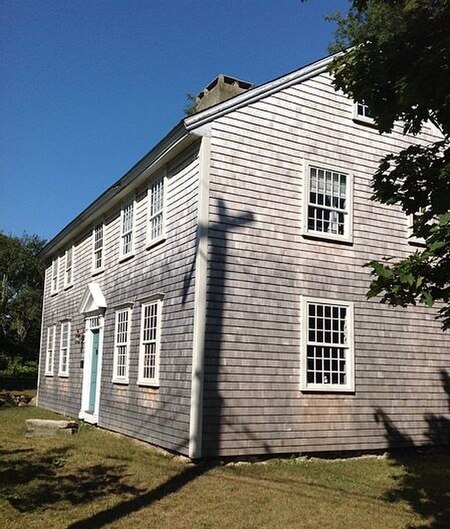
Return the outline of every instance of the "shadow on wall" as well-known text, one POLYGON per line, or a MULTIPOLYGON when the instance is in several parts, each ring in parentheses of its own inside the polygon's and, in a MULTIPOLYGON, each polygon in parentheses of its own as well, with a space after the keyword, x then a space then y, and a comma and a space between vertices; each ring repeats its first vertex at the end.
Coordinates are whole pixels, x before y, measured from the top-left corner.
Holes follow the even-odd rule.
MULTIPOLYGON (((400 431, 385 412, 378 407, 373 415, 377 422, 382 422, 386 431, 386 436, 393 466, 401 467, 402 473, 398 476, 396 486, 388 492, 386 499, 391 502, 405 501, 413 511, 428 521, 427 523, 408 527, 408 529, 448 529, 450 517, 450 502, 449 493, 450 471, 444 464, 449 460, 438 453, 431 454, 429 458, 421 458, 407 452, 402 454, 399 448, 415 448, 414 442, 408 435, 400 431)), ((447 417, 428 414, 424 416, 428 425, 427 434, 429 441, 429 447, 445 447, 448 451, 450 443, 450 421, 447 417)), ((440 373, 443 388, 447 395, 448 407, 450 412, 450 376, 444 369, 440 373)))

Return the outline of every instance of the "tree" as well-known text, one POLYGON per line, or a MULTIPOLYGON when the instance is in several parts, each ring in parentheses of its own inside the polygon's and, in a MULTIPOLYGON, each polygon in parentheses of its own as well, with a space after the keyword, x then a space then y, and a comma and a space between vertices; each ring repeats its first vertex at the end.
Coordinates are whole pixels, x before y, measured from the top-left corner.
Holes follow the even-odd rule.
POLYGON ((37 359, 39 348, 41 313, 42 301, 44 269, 37 255, 46 243, 36 235, 30 236, 26 234, 20 237, 8 236, 0 233, 0 353, 10 361, 18 357, 24 361, 37 359))
POLYGON ((364 101, 368 106, 380 133, 391 133, 395 121, 403 121, 403 133, 417 135, 428 121, 440 131, 441 139, 429 145, 413 145, 396 154, 389 154, 382 159, 372 181, 374 200, 389 205, 398 204, 413 220, 413 237, 423 239, 423 247, 398 262, 374 261, 368 264, 373 278, 368 293, 368 298, 381 294, 381 301, 390 305, 406 306, 422 303, 432 307, 437 301, 444 302, 438 314, 445 330, 450 328, 450 31, 450 3, 446 0, 354 0, 346 16, 336 15, 332 17, 338 23, 332 52, 340 52, 330 67, 336 89, 341 89, 356 101, 364 101))

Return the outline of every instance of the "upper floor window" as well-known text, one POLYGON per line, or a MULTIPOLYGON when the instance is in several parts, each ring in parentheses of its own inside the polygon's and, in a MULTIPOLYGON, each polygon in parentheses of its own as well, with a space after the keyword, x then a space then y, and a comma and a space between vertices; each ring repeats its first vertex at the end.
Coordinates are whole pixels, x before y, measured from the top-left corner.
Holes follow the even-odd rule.
POLYGON ((45 375, 51 376, 53 375, 54 355, 56 335, 56 325, 52 325, 47 328, 47 340, 46 347, 45 370, 45 375))
POLYGON ((158 385, 159 358, 160 338, 160 327, 162 300, 160 299, 142 305, 140 345, 139 364, 138 384, 158 385))
POLYGON ((100 271, 104 268, 104 223, 99 223, 94 227, 93 232, 93 272, 100 271))
POLYGON ((72 246, 66 250, 65 254, 65 258, 64 281, 64 288, 70 287, 73 283, 73 271, 74 251, 74 247, 72 246))
POLYGON ((70 343, 70 322, 66 321, 61 323, 60 330, 60 336, 59 371, 59 376, 68 376, 70 343))
POLYGON ((59 257, 55 257, 52 262, 51 273, 51 294, 54 294, 58 292, 59 282, 59 257))
POLYGON ((307 165, 306 171, 305 206, 305 233, 338 240, 351 240, 351 216, 352 212, 351 205, 352 195, 351 191, 352 183, 350 174, 324 167, 313 165, 307 165))
POLYGON ((303 299, 302 308, 303 330, 302 334, 301 369, 301 386, 302 390, 350 391, 354 390, 353 329, 353 304, 348 302, 332 301, 311 298, 303 299))
POLYGON ((120 258, 126 257, 132 255, 133 251, 133 235, 134 213, 134 202, 130 202, 123 206, 121 212, 121 230, 120 253, 120 258))
POLYGON ((113 365, 113 382, 128 383, 128 368, 129 346, 130 330, 131 308, 119 310, 116 312, 115 333, 114 358, 113 365))
POLYGON ((150 245, 156 243, 164 238, 165 223, 164 212, 164 192, 165 184, 164 186, 165 178, 161 177, 150 186, 148 192, 149 214, 147 237, 147 244, 150 245))
POLYGON ((367 105, 364 100, 358 101, 354 103, 353 110, 353 117, 355 121, 360 121, 372 124, 374 123, 373 116, 368 105, 367 105))

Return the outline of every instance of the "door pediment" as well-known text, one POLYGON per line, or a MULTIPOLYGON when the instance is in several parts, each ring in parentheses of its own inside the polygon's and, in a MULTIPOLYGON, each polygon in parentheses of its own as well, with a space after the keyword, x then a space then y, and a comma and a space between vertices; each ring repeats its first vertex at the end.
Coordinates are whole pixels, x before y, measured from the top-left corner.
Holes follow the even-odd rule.
POLYGON ((96 282, 92 282, 87 285, 84 293, 80 303, 79 310, 80 314, 86 314, 99 311, 104 312, 107 307, 106 301, 101 289, 100 285, 96 282))

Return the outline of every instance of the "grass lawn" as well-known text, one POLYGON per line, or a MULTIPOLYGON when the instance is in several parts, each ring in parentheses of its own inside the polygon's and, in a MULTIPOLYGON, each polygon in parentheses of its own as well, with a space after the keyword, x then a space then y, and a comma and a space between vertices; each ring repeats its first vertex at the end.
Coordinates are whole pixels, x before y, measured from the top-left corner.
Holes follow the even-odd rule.
POLYGON ((76 435, 50 438, 24 438, 25 418, 59 418, 55 414, 34 408, 2 408, 0 412, 0 524, 2 529, 98 528, 167 529, 263 529, 292 528, 349 529, 444 528, 450 519, 449 495, 450 471, 450 456, 446 454, 412 456, 399 459, 383 459, 373 458, 327 461, 313 458, 306 460, 273 460, 265 464, 214 466, 191 465, 161 455, 151 448, 83 424, 76 435))

